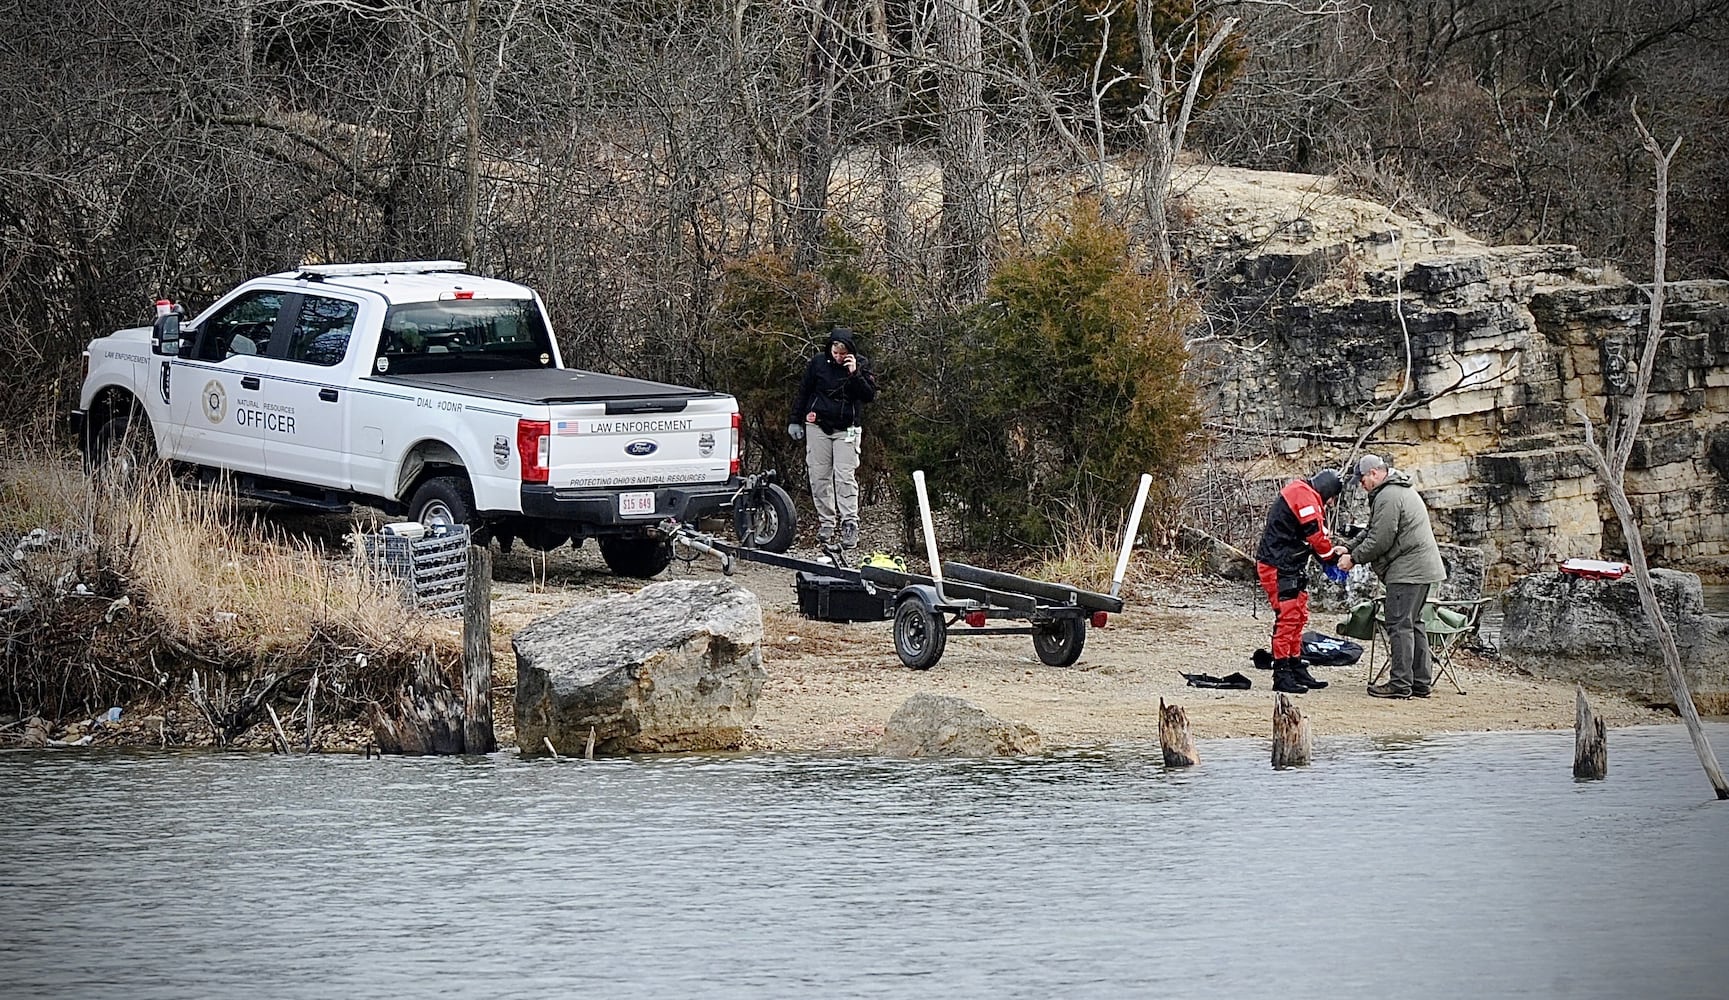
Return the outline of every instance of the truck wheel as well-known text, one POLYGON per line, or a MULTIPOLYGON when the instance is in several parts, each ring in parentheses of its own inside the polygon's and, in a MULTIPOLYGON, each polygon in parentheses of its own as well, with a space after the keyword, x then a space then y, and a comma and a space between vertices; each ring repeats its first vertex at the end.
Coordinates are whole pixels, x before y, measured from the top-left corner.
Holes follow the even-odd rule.
POLYGON ((671 546, 664 540, 652 537, 601 537, 599 541, 600 552, 606 564, 613 573, 620 576, 647 579, 657 575, 669 565, 672 557, 671 546))
POLYGON ((790 548, 796 534, 797 516, 792 499, 779 485, 769 484, 761 492, 761 503, 752 503, 748 494, 735 503, 733 519, 735 534, 741 545, 774 553, 783 553, 790 548))
POLYGON ((428 479, 416 489, 409 503, 409 517, 427 527, 429 532, 441 527, 465 525, 470 529, 470 537, 474 544, 485 545, 490 539, 484 524, 477 516, 471 487, 465 478, 445 476, 428 479))
POLYGON ((118 478, 130 478, 158 461, 152 429, 148 417, 142 413, 130 414, 124 413, 112 417, 96 430, 90 441, 90 449, 86 457, 86 471, 92 474, 99 473, 118 478))
POLYGON ((1055 667, 1067 667, 1076 662, 1081 655, 1085 642, 1086 621, 1079 618, 1064 618, 1039 627, 1033 637, 1033 643, 1039 659, 1047 665, 1055 667))
POLYGON ((896 652, 906 667, 916 670, 928 670, 938 662, 946 647, 947 629, 942 616, 929 609, 919 600, 911 599, 902 602, 897 609, 894 621, 893 636, 896 652))

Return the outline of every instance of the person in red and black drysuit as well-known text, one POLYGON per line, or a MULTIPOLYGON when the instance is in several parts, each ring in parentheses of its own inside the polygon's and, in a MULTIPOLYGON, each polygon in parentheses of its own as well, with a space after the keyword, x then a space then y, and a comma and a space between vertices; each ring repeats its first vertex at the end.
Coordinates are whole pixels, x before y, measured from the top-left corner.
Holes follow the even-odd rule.
POLYGON ((1272 647, 1275 692, 1304 693, 1309 689, 1326 687, 1326 683, 1313 677, 1302 660, 1302 636, 1308 622, 1307 566, 1311 554, 1330 566, 1345 550, 1335 547, 1324 524, 1325 506, 1342 492, 1342 482, 1336 473, 1325 469, 1306 480, 1296 479, 1285 485, 1271 506, 1256 555, 1259 579, 1275 613, 1272 647))

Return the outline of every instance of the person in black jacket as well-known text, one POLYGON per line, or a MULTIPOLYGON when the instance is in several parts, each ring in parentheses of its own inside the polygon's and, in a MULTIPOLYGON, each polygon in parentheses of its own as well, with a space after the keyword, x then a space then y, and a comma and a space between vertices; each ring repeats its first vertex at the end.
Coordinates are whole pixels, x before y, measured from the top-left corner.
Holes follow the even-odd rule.
POLYGON ((1275 613, 1272 647, 1275 692, 1300 693, 1327 685, 1312 676, 1302 660, 1302 636, 1308 621, 1307 569, 1311 554, 1331 566, 1345 551, 1334 545, 1324 523, 1326 504, 1342 493, 1342 482, 1335 472, 1325 469, 1306 480, 1296 478, 1286 485, 1272 504, 1256 555, 1259 579, 1275 613))
POLYGON ((859 523, 857 472, 861 447, 863 407, 876 395, 876 379, 864 357, 856 353, 854 332, 844 327, 835 327, 830 334, 825 352, 811 357, 793 402, 788 430, 792 439, 805 441, 808 473, 819 519, 818 540, 826 544, 838 533, 842 548, 854 548, 858 545, 859 523))

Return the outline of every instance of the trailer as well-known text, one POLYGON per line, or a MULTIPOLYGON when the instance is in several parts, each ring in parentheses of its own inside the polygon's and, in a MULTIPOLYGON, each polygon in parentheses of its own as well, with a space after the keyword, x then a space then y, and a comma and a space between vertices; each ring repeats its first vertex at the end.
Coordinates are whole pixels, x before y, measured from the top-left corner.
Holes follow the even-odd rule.
POLYGON ((939 559, 924 477, 921 470, 913 475, 928 561, 934 572, 928 575, 875 565, 847 566, 841 549, 825 547, 826 561, 811 560, 720 541, 683 523, 665 526, 675 550, 687 549, 720 557, 723 573, 730 575, 736 560, 756 562, 857 584, 869 595, 883 595, 881 619, 893 619, 893 641, 898 658, 911 670, 929 670, 941 659, 954 626, 964 622, 970 629, 957 635, 1028 635, 1041 662, 1054 667, 1069 667, 1081 657, 1088 628, 1101 628, 1125 606, 1119 595, 1152 476, 1143 474, 1126 528, 1109 593, 1098 593, 1071 586, 939 559))

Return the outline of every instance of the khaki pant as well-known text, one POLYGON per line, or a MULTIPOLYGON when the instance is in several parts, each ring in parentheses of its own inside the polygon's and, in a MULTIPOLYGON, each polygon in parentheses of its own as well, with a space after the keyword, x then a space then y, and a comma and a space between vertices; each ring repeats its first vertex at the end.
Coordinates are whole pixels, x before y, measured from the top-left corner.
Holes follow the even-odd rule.
POLYGON ((857 474, 863 429, 854 428, 827 434, 815 424, 806 424, 806 458, 809 477, 821 527, 832 532, 839 523, 859 521, 857 474))

